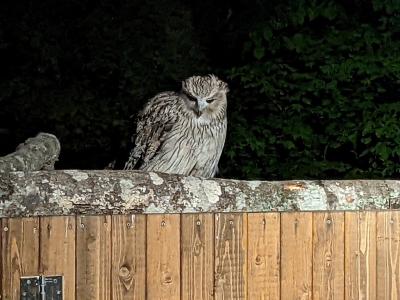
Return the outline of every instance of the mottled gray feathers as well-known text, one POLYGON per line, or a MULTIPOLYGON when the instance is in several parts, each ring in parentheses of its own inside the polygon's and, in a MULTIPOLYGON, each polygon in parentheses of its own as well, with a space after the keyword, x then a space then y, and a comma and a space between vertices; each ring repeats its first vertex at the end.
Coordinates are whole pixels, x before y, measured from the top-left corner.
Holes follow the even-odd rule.
POLYGON ((228 90, 227 84, 213 75, 206 76, 194 76, 187 79, 182 83, 182 92, 163 92, 150 99, 138 116, 135 145, 126 164, 124 169, 139 169, 149 171, 154 171, 206 177, 213 177, 217 171, 219 160, 225 140, 227 123, 226 118, 226 94, 228 90))

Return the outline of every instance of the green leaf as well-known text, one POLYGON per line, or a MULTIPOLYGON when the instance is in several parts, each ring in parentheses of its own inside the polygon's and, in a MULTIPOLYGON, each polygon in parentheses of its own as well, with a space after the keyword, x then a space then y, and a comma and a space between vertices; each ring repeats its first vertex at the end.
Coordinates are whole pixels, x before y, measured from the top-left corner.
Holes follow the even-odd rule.
POLYGON ((265 53, 265 49, 262 47, 259 47, 255 48, 253 53, 255 58, 258 60, 262 59, 264 57, 265 53))
POLYGON ((266 41, 270 41, 273 35, 271 28, 267 27, 265 27, 263 31, 263 36, 266 41))

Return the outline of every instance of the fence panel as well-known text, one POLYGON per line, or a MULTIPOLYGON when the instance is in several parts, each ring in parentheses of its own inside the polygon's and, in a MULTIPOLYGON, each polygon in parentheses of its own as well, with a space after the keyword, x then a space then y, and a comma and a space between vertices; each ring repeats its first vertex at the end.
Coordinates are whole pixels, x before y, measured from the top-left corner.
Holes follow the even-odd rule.
POLYGON ((181 216, 181 270, 181 281, 182 299, 197 299, 199 300, 214 299, 214 218, 213 214, 188 214, 181 216))
POLYGON ((36 275, 39 271, 39 218, 11 218, 2 220, 2 277, 2 289, 3 299, 19 299, 20 295, 20 277, 25 276, 36 275))
POLYGON ((345 299, 362 299, 371 300, 376 299, 376 212, 359 212, 354 213, 346 212, 345 217, 345 267, 345 299))
POLYGON ((161 215, 151 215, 147 216, 147 299, 180 299, 180 215, 174 214, 163 214, 161 215))
POLYGON ((344 217, 344 213, 328 213, 313 213, 313 299, 320 300, 340 300, 344 299, 344 217))
POLYGON ((216 214, 215 217, 215 299, 247 299, 247 214, 216 214))
POLYGON ((111 277, 112 283, 111 287, 112 291, 112 300, 132 299, 139 300, 146 298, 146 291, 145 287, 146 283, 146 215, 114 215, 112 218, 112 232, 111 236, 112 242, 112 262, 111 260, 112 272, 111 277))
POLYGON ((76 258, 77 272, 76 277, 77 287, 76 294, 77 299, 98 300, 110 300, 111 292, 111 216, 89 216, 87 217, 78 217, 77 222, 77 233, 76 258))
POLYGON ((391 300, 400 299, 400 211, 394 211, 392 212, 378 212, 377 215, 377 299, 389 299, 391 300))
POLYGON ((280 300, 280 213, 254 213, 248 215, 248 299, 261 299, 280 300))
POLYGON ((44 217, 40 218, 40 242, 39 273, 46 275, 62 275, 64 278, 64 299, 75 299, 75 276, 76 272, 75 267, 75 250, 76 228, 76 218, 72 216, 68 217, 44 217))
POLYGON ((312 217, 312 213, 302 213, 293 213, 283 214, 281 218, 281 299, 312 299, 312 217))
POLYGON ((320 212, 217 213, 135 215, 63 216, 28 218, 1 218, 0 265, 1 300, 20 299, 20 276, 51 275, 64 275, 64 299, 276 299, 367 299, 392 300, 400 298, 400 211, 320 212))

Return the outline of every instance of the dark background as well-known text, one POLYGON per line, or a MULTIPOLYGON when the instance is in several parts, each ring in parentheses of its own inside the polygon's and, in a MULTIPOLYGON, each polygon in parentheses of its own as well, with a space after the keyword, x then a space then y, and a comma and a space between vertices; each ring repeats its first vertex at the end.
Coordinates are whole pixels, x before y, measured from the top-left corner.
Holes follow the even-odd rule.
POLYGON ((286 1, 270 1, 152 0, 148 1, 128 0, 31 1, 19 0, 2 0, 0 6, 0 156, 12 152, 19 143, 41 131, 55 134, 61 140, 62 152, 57 168, 101 169, 116 158, 120 168, 128 155, 134 124, 130 116, 136 114, 146 100, 161 91, 179 89, 181 80, 196 74, 214 73, 228 82, 231 89, 229 96, 229 131, 226 146, 220 163, 221 177, 253 179, 334 178, 396 178, 400 172, 399 156, 400 152, 400 1, 286 1))

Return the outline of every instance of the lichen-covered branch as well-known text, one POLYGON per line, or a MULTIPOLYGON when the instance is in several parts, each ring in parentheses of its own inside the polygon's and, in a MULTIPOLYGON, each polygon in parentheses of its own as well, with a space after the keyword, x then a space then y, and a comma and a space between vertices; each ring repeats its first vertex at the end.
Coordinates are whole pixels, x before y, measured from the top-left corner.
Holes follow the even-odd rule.
POLYGON ((134 171, 112 171, 108 170, 92 171, 64 170, 60 171, 14 172, 0 175, 0 217, 44 215, 54 215, 120 213, 170 213, 203 212, 240 212, 304 210, 342 210, 398 208, 400 203, 400 181, 289 181, 285 182, 241 181, 221 179, 205 179, 175 175, 134 171))
POLYGON ((6 156, 0 157, 0 173, 5 173, 19 171, 53 170, 55 162, 57 161, 61 149, 59 141, 54 135, 46 133, 40 133, 35 137, 28 139, 17 147, 16 151, 6 156))

